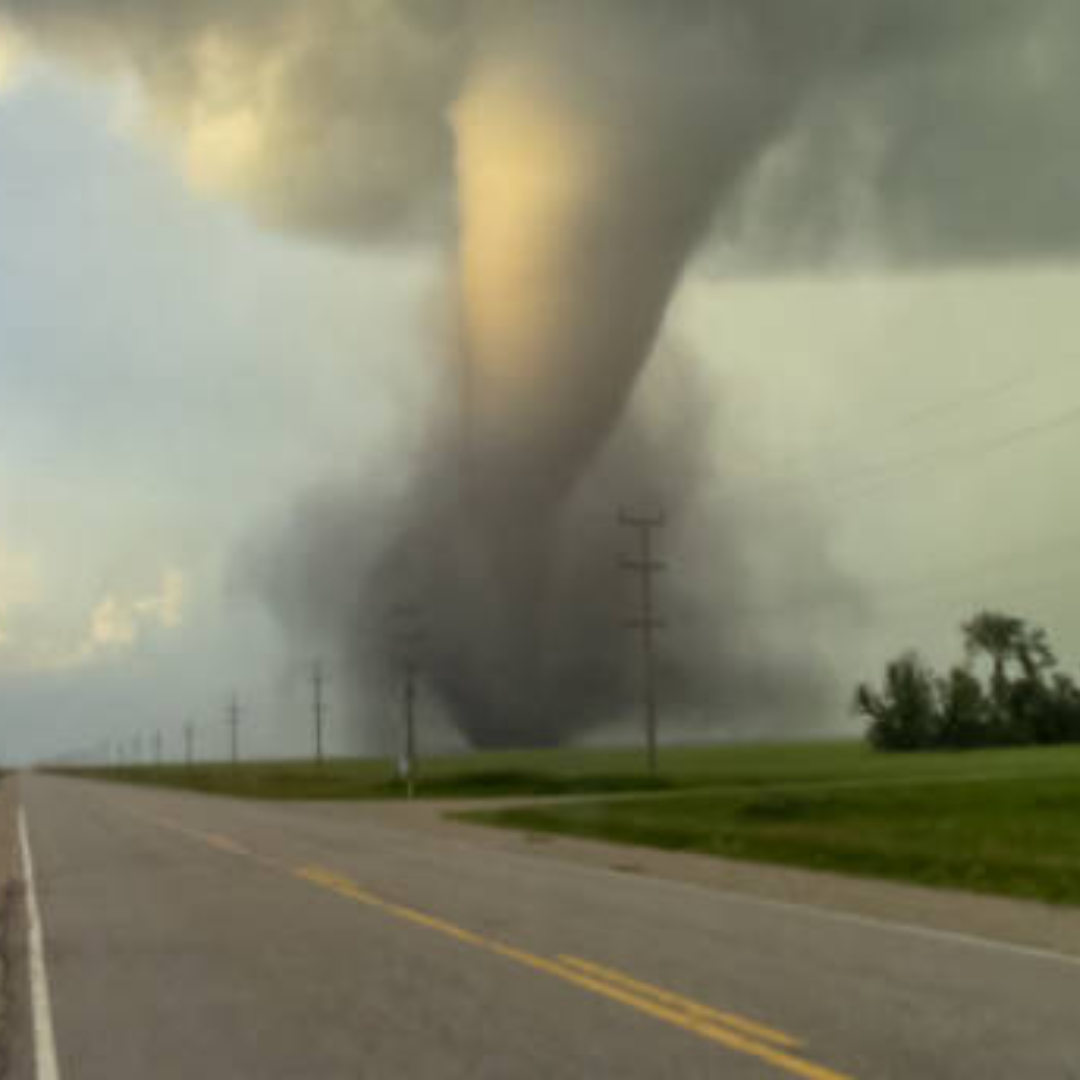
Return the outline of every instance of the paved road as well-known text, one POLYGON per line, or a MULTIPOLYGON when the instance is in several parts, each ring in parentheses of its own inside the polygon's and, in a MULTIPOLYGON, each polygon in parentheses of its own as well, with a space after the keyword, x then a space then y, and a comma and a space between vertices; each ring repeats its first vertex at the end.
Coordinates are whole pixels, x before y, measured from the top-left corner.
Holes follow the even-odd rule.
MULTIPOLYGON (((880 1078, 1080 1078, 1080 962, 834 918, 701 888, 504 852, 371 822, 362 811, 216 799, 33 776, 21 782, 36 877, 60 1076, 117 1080, 189 1078, 561 1078, 565 1077, 880 1078)), ((29 1078, 28 1038, 15 1038, 12 1076, 29 1078)), ((31 1010, 14 1002, 17 1021, 31 1010)))

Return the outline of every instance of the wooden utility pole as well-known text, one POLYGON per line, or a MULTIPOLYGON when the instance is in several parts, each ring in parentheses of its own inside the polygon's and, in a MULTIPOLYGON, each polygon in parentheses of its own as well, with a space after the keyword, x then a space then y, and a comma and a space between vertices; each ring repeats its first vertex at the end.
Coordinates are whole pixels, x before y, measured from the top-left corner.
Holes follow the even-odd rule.
POLYGON ((657 771, 657 707, 655 685, 655 633, 665 627, 664 622, 655 616, 654 607, 653 576, 664 569, 664 564, 654 558, 653 532, 665 526, 664 514, 635 515, 621 509, 617 518, 620 526, 637 532, 639 544, 637 557, 623 557, 620 561, 621 568, 638 576, 640 588, 639 612, 637 616, 627 620, 625 626, 640 633, 642 680, 647 763, 649 774, 655 776, 657 771))
POLYGON ((154 734, 154 758, 155 764, 159 766, 162 764, 163 752, 163 738, 160 730, 154 734))
POLYGON ((413 658, 405 660, 404 697, 405 743, 404 751, 407 786, 407 797, 411 800, 414 796, 416 765, 415 722, 416 682, 416 666, 413 658))
POLYGON ((234 770, 239 764, 239 736, 240 708, 237 696, 234 691, 229 704, 227 722, 230 728, 231 740, 231 760, 234 770))
POLYGON ((188 767, 192 766, 194 759, 194 735, 195 731, 193 723, 189 722, 184 726, 185 748, 185 763, 188 767))
POLYGON ((324 761, 324 722, 327 710, 324 697, 325 679, 321 663, 317 661, 313 663, 311 676, 314 731, 315 760, 320 767, 324 761))
POLYGON ((402 666, 403 744, 402 760, 399 764, 399 773, 406 782, 408 799, 414 797, 418 769, 416 731, 416 712, 418 661, 421 637, 417 607, 413 604, 401 604, 394 612, 396 624, 395 633, 402 666))

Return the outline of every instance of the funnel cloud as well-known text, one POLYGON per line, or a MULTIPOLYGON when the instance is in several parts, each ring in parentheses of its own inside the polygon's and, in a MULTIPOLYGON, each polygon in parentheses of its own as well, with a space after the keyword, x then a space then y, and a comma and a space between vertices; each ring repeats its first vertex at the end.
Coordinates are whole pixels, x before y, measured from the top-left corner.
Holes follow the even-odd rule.
MULTIPOLYGON (((620 545, 613 520, 619 500, 664 507, 673 523, 665 539, 678 567, 665 594, 673 626, 661 676, 666 696, 686 716, 802 712, 825 692, 821 666, 804 642, 799 658, 760 629, 752 584, 763 546, 752 495, 709 500, 716 456, 731 441, 704 417, 692 363, 661 342, 665 314, 689 262, 701 251, 710 265, 781 266, 872 251, 879 257, 928 262, 1045 255, 1076 249, 1080 220, 1068 182, 1080 160, 1071 106, 1080 84, 1075 53, 1080 14, 1073 1, 892 0, 592 0, 395 0, 188 0, 0 0, 21 41, 95 71, 122 71, 145 89, 147 134, 170 141, 193 184, 243 200, 264 223, 346 242, 429 244, 450 252, 453 329, 440 344, 445 392, 429 418, 429 449, 371 528, 372 501, 361 486, 313 495, 297 525, 259 543, 251 571, 297 640, 330 642, 362 698, 393 684, 400 650, 391 612, 412 603, 423 626, 423 670, 445 716, 475 745, 562 742, 622 711, 635 677, 621 624, 631 600, 614 566, 620 545)), ((800 568, 772 582, 836 596, 838 612, 857 608, 808 519, 795 541, 769 536, 773 564, 800 568)))

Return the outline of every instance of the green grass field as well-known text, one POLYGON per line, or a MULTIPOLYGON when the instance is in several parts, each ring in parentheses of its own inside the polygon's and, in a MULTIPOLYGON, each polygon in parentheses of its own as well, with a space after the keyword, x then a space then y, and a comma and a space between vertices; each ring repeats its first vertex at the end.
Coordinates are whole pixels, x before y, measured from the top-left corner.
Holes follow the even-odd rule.
POLYGON ((836 748, 833 762, 849 768, 829 770, 826 756, 809 754, 801 771, 779 747, 776 772, 770 781, 754 768, 731 768, 714 788, 682 794, 479 812, 461 816, 473 821, 533 831, 563 833, 612 841, 899 880, 1080 905, 1080 748, 980 752, 960 755, 867 756, 851 747, 836 748))
MULTIPOLYGON (((446 756, 424 760, 418 790, 420 797, 448 799, 508 796, 614 796, 534 807, 471 812, 461 816, 484 824, 560 833, 982 891, 1080 905, 1080 747, 900 755, 875 753, 856 741, 664 749, 659 779, 646 777, 639 751, 577 749, 446 756)), ((223 764, 83 770, 83 775, 214 793, 278 799, 378 799, 404 796, 388 761, 332 760, 321 767, 301 762, 254 762, 236 768, 223 764)))

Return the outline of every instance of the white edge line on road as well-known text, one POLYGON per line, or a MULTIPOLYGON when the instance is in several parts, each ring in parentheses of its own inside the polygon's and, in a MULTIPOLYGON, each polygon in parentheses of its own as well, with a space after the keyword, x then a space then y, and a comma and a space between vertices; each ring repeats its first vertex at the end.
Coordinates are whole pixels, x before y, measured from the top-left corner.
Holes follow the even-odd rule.
POLYGON ((30 987, 31 995, 36 1080, 59 1080, 59 1076, 50 996, 44 951, 42 927, 36 892, 32 858, 24 809, 20 805, 18 813, 18 830, 26 891, 30 987))
MULTIPOLYGON (((1002 953, 1024 958, 1080 967, 1080 956, 1038 946, 1030 946, 983 935, 937 928, 899 920, 873 916, 817 904, 773 899, 750 892, 663 876, 645 869, 632 875, 636 880, 666 889, 708 895, 734 905, 760 907, 822 920, 962 946, 987 952, 1002 953)), ((559 858, 557 854, 534 854, 495 848, 504 856, 534 865, 541 859, 555 858, 563 867, 590 876, 617 877, 623 879, 628 875, 605 866, 593 865, 559 858)), ((405 833, 412 831, 406 826, 364 822, 365 827, 391 832, 405 833)), ((476 851, 485 847, 460 838, 436 837, 444 842, 476 851)), ((589 839, 566 834, 552 834, 554 839, 589 839)), ((886 879, 866 879, 891 884, 886 879)), ((626 851, 631 852, 634 846, 626 845, 626 851)), ((780 869, 802 869, 781 866, 780 869)), ((759 864, 768 867, 775 864, 759 864)))
POLYGON ((1080 966, 1080 956, 1037 946, 1030 946, 966 932, 947 930, 815 905, 756 897, 752 894, 736 893, 726 890, 723 895, 727 899, 815 917, 834 922, 848 923, 870 929, 886 931, 896 934, 923 938, 990 952, 999 952, 1029 959, 1053 962, 1069 966, 1080 966))
MULTIPOLYGON (((840 908, 832 908, 819 904, 780 900, 720 885, 712 885, 666 877, 647 870, 631 875, 638 880, 666 889, 708 895, 733 905, 763 908, 835 923, 848 924, 868 929, 951 944, 992 953, 1002 953, 1023 958, 1080 967, 1080 956, 1044 947, 1027 945, 978 934, 937 928, 906 921, 862 914, 840 908)), ((564 866, 571 866, 588 874, 624 878, 626 873, 605 867, 560 860, 564 866)), ((535 863, 540 858, 559 858, 555 855, 536 856, 518 852, 503 852, 514 857, 535 863)), ((757 864, 767 867, 778 865, 783 869, 803 869, 775 864, 757 864)), ((886 879, 868 879, 863 880, 892 884, 886 879)), ((563 834, 570 839, 580 839, 569 834, 563 834)), ((466 841, 457 841, 468 846, 466 841)))

